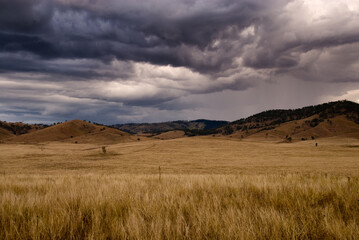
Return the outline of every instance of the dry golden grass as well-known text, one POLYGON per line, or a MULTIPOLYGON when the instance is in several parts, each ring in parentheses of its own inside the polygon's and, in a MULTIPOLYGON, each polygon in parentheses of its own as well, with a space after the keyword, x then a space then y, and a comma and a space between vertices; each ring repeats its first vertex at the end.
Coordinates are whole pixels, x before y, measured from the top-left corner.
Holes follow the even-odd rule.
POLYGON ((158 166, 162 166, 164 173, 180 174, 262 174, 285 173, 326 173, 346 175, 359 175, 359 141, 354 139, 322 139, 283 144, 259 142, 241 141, 237 139, 210 137, 196 137, 194 138, 183 138, 171 140, 145 140, 106 146, 107 154, 102 154, 102 144, 79 144, 55 142, 44 144, 31 145, 11 144, 0 144, 0 169, 9 174, 62 174, 70 172, 81 173, 99 173, 126 174, 130 173, 143 174, 157 173, 158 166), (319 147, 314 147, 317 141, 319 147))
POLYGON ((197 137, 163 141, 159 140, 139 141, 106 146, 107 154, 102 153, 102 144, 49 143, 34 145, 0 144, 0 220, 0 239, 359 239, 359 141, 351 139, 320 139, 316 148, 314 140, 287 144, 263 143, 213 137, 197 137), (158 176, 158 165, 162 170, 161 181, 158 176))
POLYGON ((166 140, 173 139, 186 137, 184 131, 176 130, 175 131, 171 131, 165 132, 155 136, 153 137, 156 139, 166 140))
POLYGON ((357 177, 353 178, 318 175, 290 175, 273 175, 241 176, 225 175, 205 176, 201 175, 179 176, 164 176, 160 182, 155 175, 84 175, 30 176, 22 175, 3 177, 0 186, 1 197, 0 220, 0 239, 171 239, 357 239, 359 235, 359 208, 356 196, 359 186, 357 177))
POLYGON ((5 129, 0 127, 0 141, 3 141, 1 140, 6 139, 10 137, 14 136, 13 133, 5 129))

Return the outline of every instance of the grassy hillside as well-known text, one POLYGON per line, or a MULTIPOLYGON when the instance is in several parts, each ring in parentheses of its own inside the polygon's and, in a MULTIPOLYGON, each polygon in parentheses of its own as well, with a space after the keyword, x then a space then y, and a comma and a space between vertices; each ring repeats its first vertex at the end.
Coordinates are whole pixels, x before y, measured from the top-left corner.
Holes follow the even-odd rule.
POLYGON ((285 140, 292 139, 308 139, 324 137, 341 136, 346 136, 359 137, 359 104, 348 101, 339 101, 313 106, 305 107, 300 109, 290 110, 272 110, 263 112, 231 123, 217 130, 224 135, 230 135, 243 138, 251 137, 262 138, 276 138, 285 140))
POLYGON ((166 140, 180 138, 185 137, 185 132, 183 131, 170 131, 166 132, 159 134, 154 137, 156 139, 166 140))
POLYGON ((6 129, 0 127, 0 141, 7 138, 14 136, 13 132, 10 131, 6 129))
POLYGON ((68 141, 76 143, 102 142, 107 143, 121 141, 125 139, 129 139, 129 134, 116 129, 109 128, 101 125, 95 125, 82 120, 73 120, 66 122, 62 123, 43 129, 33 132, 14 137, 7 139, 8 142, 35 143, 45 142, 52 141, 68 141))
MULTIPOLYGON (((186 136, 209 135, 229 135, 240 138, 251 138, 272 140, 275 138, 279 141, 288 141, 302 139, 312 139, 324 137, 337 136, 359 137, 359 104, 348 101, 338 101, 291 110, 271 110, 259 113, 252 116, 229 123, 225 121, 214 121, 201 119, 193 121, 178 121, 157 123, 129 124, 119 124, 110 126, 132 134, 149 134, 153 136, 166 132, 177 131, 177 134, 171 133, 165 134, 164 137, 158 136, 156 138, 170 139, 180 137, 179 131, 183 131, 186 136)), ((51 130, 41 131, 47 126, 40 124, 36 125, 32 125, 20 123, 10 123, 0 122, 0 140, 6 139, 14 135, 25 135, 21 137, 12 138, 11 141, 20 142, 31 142, 54 141, 64 140, 70 138, 75 138, 79 141, 84 142, 90 142, 96 139, 106 142, 120 141, 124 140, 124 133, 98 124, 94 125, 85 121, 75 120, 66 123, 54 125, 49 128, 51 130), (85 134, 90 134, 92 138, 87 138, 85 134)))
POLYGON ((7 131, 14 135, 20 135, 36 131, 48 127, 48 125, 42 124, 27 124, 19 122, 14 123, 4 122, 5 121, 0 121, 0 129, 6 130, 7 131))

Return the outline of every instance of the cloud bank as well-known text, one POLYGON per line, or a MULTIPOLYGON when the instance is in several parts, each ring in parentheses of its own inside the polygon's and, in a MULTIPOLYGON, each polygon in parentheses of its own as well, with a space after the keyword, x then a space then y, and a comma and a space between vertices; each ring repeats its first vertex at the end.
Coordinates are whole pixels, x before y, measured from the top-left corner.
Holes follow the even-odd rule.
POLYGON ((197 117, 218 118, 233 120, 266 107, 296 107, 304 103, 300 98, 308 94, 306 90, 320 85, 315 93, 307 95, 309 104, 343 96, 354 96, 347 92, 359 90, 359 2, 355 0, 185 0, 178 1, 162 0, 150 0, 143 2, 119 0, 0 0, 0 120, 49 121, 79 118, 110 123, 132 121, 156 121, 197 117), (266 92, 267 98, 257 104, 251 111, 243 110, 256 101, 263 88, 272 92, 266 92), (275 100, 278 95, 289 91, 292 93, 280 104, 275 100), (288 83, 304 86, 302 94, 296 94, 296 89, 291 88, 288 83), (219 102, 220 108, 227 108, 226 112, 214 109, 214 102, 219 102), (225 100, 221 92, 230 93, 231 100, 225 100))

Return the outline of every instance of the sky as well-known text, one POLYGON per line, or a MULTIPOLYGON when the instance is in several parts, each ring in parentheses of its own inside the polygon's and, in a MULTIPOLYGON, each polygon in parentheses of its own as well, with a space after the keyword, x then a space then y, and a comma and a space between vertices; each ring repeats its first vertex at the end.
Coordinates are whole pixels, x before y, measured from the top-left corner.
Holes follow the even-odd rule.
POLYGON ((0 121, 19 121, 31 123, 49 123, 74 119, 81 119, 108 124, 134 122, 157 122, 173 120, 213 119, 233 121, 268 109, 287 109, 346 99, 359 103, 359 0, 148 0, 144 1, 128 0, 0 0, 0 121))

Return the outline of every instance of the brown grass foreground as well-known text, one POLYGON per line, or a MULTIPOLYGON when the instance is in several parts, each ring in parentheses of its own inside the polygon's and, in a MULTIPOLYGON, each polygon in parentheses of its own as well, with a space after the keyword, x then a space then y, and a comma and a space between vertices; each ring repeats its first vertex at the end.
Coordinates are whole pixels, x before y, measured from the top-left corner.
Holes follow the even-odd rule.
POLYGON ((102 144, 49 143, 36 145, 0 144, 0 239, 359 239, 359 141, 351 139, 320 139, 318 148, 314 146, 314 140, 289 144, 278 144, 267 142, 250 142, 228 139, 203 137, 178 139, 165 141, 155 140, 146 140, 107 146, 107 154, 102 153, 102 144), (159 181, 157 171, 160 164, 164 174, 159 181))
POLYGON ((92 175, 61 175, 53 177, 34 175, 2 176, 0 187, 1 198, 0 219, 0 239, 103 239, 107 238, 118 239, 359 239, 359 209, 357 197, 359 186, 358 177, 353 178, 324 175, 300 175, 296 174, 278 175, 198 175, 179 176, 166 175, 159 181, 158 177, 153 175, 92 175))

